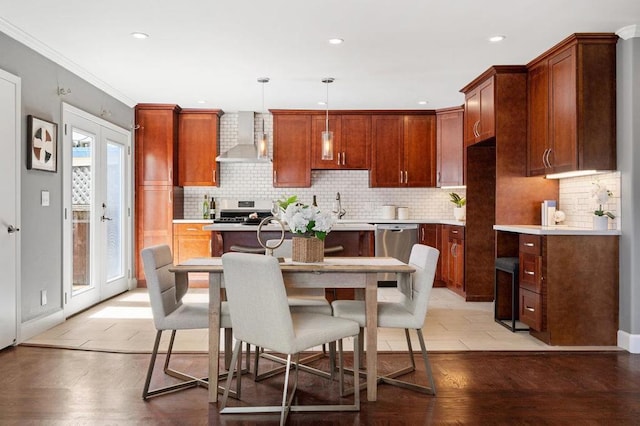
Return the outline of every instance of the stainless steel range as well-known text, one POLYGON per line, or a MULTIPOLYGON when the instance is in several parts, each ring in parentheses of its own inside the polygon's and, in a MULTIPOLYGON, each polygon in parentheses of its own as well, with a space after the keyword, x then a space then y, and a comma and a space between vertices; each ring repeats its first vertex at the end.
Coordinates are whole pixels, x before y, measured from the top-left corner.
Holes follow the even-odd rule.
POLYGON ((271 215, 272 200, 267 199, 220 199, 218 202, 219 216, 214 219, 214 223, 240 223, 255 224, 262 219, 271 215))

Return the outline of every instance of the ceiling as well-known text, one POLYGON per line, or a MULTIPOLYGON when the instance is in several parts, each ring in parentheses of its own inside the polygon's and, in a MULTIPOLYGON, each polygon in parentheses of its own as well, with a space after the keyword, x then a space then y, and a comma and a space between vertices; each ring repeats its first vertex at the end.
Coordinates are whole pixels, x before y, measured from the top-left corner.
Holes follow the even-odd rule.
POLYGON ((626 26, 640 23, 640 0, 395 0, 391 2, 378 0, 273 0, 261 2, 253 0, 185 0, 181 1, 141 0, 67 0, 60 2, 45 0, 0 0, 0 30, 44 54, 130 106, 143 102, 180 104, 183 108, 220 108, 228 112, 243 110, 262 111, 262 86, 256 79, 267 76, 272 80, 264 86, 264 108, 301 109, 324 109, 318 102, 326 99, 327 87, 321 79, 334 76, 335 80, 329 87, 329 109, 435 109, 463 104, 461 88, 492 65, 525 64, 571 34, 577 32, 615 32, 626 26), (490 43, 487 38, 498 33, 507 37, 501 43, 490 43), (130 34, 135 31, 147 33, 150 37, 144 40, 134 39, 130 34), (345 39, 341 45, 329 45, 328 40, 334 37, 345 39))

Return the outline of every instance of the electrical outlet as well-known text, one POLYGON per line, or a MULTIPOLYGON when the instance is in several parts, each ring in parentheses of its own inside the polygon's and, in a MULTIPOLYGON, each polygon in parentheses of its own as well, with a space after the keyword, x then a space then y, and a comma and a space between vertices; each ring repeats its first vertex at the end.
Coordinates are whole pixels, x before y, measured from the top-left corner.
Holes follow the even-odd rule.
POLYGON ((45 306, 47 303, 47 291, 45 290, 41 290, 40 297, 41 295, 41 306, 45 306))

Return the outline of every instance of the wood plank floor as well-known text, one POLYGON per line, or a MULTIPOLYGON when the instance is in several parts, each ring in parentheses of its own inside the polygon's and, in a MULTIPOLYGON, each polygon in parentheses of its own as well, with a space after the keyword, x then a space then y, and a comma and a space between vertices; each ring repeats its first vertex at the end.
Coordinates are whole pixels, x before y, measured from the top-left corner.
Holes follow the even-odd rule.
MULTIPOLYGON (((435 353, 430 355, 438 392, 434 398, 388 385, 379 385, 379 400, 372 404, 363 399, 361 411, 357 413, 291 413, 288 422, 293 425, 418 425, 443 424, 520 425, 572 425, 576 424, 603 425, 640 425, 640 355, 619 352, 475 352, 435 353)), ((217 406, 206 402, 206 390, 197 388, 155 398, 147 402, 141 401, 141 393, 149 358, 146 354, 107 353, 17 346, 0 351, 0 425, 44 424, 51 425, 192 425, 277 424, 277 418, 271 415, 219 415, 217 406)), ((301 372, 298 397, 303 404, 335 397, 336 384, 301 372)), ((278 404, 283 376, 257 383, 246 375, 243 384, 243 399, 247 401, 258 399, 278 404)), ((206 373, 206 355, 179 355, 174 366, 196 373, 206 373)), ((380 354, 380 370, 391 370, 406 364, 406 354, 394 352, 380 354)), ((423 370, 419 369, 415 381, 424 382, 423 370)), ((158 371, 160 378, 153 384, 164 384, 160 365, 158 371)), ((159 356, 159 365, 165 357, 159 356)))

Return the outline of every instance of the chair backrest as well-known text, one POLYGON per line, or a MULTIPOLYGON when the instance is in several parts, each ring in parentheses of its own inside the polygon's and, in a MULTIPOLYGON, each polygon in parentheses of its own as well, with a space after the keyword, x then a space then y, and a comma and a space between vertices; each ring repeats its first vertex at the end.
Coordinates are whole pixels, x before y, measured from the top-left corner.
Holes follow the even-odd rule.
POLYGON ((238 253, 229 252, 222 255, 222 260, 225 286, 233 331, 236 338, 254 345, 286 353, 295 337, 292 320, 281 270, 277 258, 258 254, 238 253))
POLYGON ((148 248, 144 248, 141 253, 150 301, 155 325, 157 329, 163 329, 164 318, 170 314, 176 309, 182 305, 182 298, 185 292, 182 286, 177 286, 174 274, 168 270, 173 266, 173 260, 171 250, 168 245, 157 245, 148 248))
POLYGON ((412 248, 409 261, 409 264, 415 267, 416 271, 412 276, 411 280, 398 283, 399 289, 404 295, 402 302, 408 311, 412 312, 413 316, 416 321, 415 328, 421 327, 423 325, 427 312, 429 296, 433 285, 437 263, 440 252, 436 249, 432 247, 420 244, 415 244, 412 248))
MULTIPOLYGON (((284 239, 281 245, 273 250, 273 256, 277 257, 290 258, 292 255, 292 239, 284 239)), ((273 246, 279 242, 279 239, 266 240, 266 244, 269 248, 273 246)))

